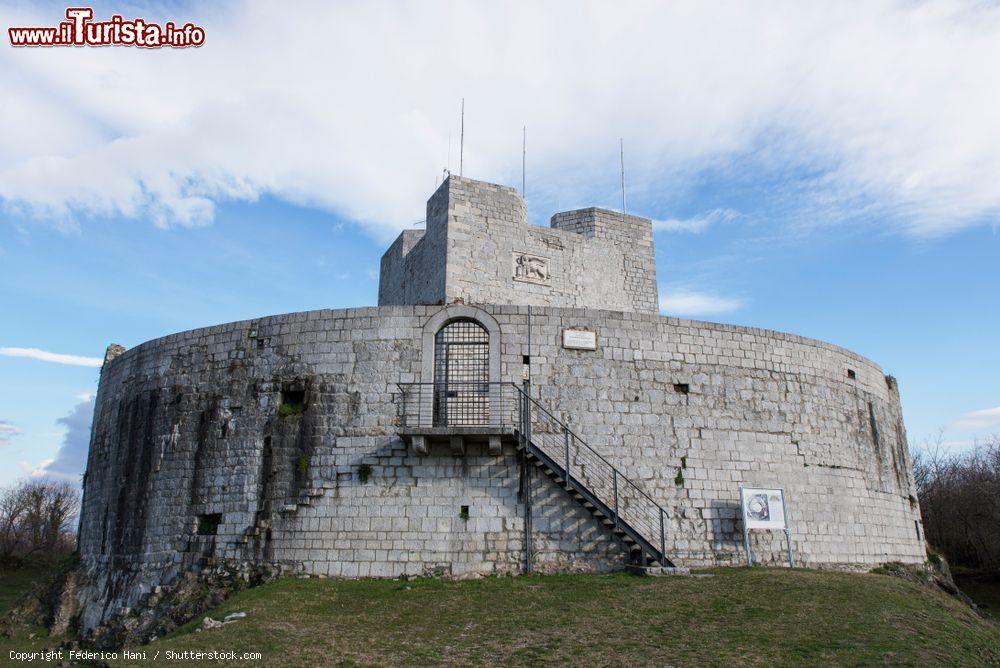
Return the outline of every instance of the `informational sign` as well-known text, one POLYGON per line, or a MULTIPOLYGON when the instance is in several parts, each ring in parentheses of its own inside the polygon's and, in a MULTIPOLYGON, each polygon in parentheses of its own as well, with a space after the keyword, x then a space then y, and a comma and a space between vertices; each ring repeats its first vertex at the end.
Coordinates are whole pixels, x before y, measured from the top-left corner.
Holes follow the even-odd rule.
POLYGON ((784 490, 779 488, 762 488, 740 487, 740 507, 744 538, 744 544, 748 565, 753 565, 753 556, 751 548, 750 530, 779 530, 785 533, 788 561, 789 567, 793 566, 791 534, 787 519, 786 503, 784 490))
POLYGON ((783 489, 743 488, 741 502, 746 523, 747 529, 772 529, 785 530, 786 526, 784 508, 783 489))
POLYGON ((597 336, 596 332, 578 329, 563 329, 563 347, 568 349, 591 350, 597 350, 597 336))

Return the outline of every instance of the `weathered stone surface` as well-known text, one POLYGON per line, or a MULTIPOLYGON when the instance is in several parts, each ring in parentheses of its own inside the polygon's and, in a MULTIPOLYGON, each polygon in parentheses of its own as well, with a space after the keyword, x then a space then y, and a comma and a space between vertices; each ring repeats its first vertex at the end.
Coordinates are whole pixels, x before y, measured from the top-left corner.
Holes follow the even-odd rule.
POLYGON ((426 230, 405 230, 382 257, 379 304, 527 304, 544 306, 589 307, 656 313, 658 306, 651 220, 595 207, 553 215, 550 229, 527 224, 525 202, 515 189, 451 175, 428 202, 426 230))
MULTIPOLYGON (((407 286, 392 297, 418 303, 286 314, 178 333, 126 350, 104 364, 97 398, 81 522, 81 629, 91 629, 118 617, 122 608, 147 609, 155 587, 182 581, 185 573, 209 573, 220 564, 249 564, 294 573, 337 577, 472 576, 521 572, 524 561, 525 527, 519 460, 513 444, 465 439, 459 456, 448 441, 412 437, 412 449, 400 437, 399 383, 432 381, 434 332, 452 317, 474 318, 490 333, 489 379, 520 384, 527 357, 534 397, 666 509, 666 551, 679 567, 743 562, 737 503, 739 485, 784 487, 797 565, 866 567, 888 561, 921 562, 924 549, 897 388, 875 363, 830 344, 766 330, 656 316, 651 240, 626 259, 625 283, 586 287, 587 240, 626 234, 609 213, 593 210, 556 215, 553 231, 509 232, 523 222, 523 203, 509 189, 454 178, 428 203, 428 221, 447 218, 450 231, 429 223, 422 240, 406 234, 392 247, 427 256, 415 264, 383 263, 383 279, 407 286), (562 243, 567 254, 549 253, 550 285, 513 280, 512 251, 543 255, 524 234, 562 243), (597 332, 596 351, 562 347, 565 328, 597 332), (433 306, 434 297, 481 300, 481 306, 433 306), (454 265, 451 243, 470 252, 468 265, 454 265), (479 217, 489 218, 488 244, 473 230, 479 217), (583 288, 571 298, 565 272, 575 273, 583 288), (606 308, 541 306, 570 300, 606 308), (484 191, 503 202, 477 200, 484 191)), ((560 488, 533 472, 531 541, 536 571, 604 571, 624 567, 628 553, 614 535, 560 488)), ((784 563, 784 536, 754 533, 755 558, 766 563, 784 563)))

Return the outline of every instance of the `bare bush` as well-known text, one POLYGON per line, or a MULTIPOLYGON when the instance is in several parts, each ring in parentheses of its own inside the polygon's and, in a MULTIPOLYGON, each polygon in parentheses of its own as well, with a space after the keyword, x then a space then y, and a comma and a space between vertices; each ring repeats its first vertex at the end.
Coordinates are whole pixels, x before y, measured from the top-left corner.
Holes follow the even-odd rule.
POLYGON ((46 561, 59 559, 71 553, 75 547, 75 521, 79 510, 80 498, 79 487, 68 482, 43 479, 23 479, 0 491, 0 562, 24 561, 28 559, 46 561))
POLYGON ((947 453, 939 444, 924 447, 916 452, 913 459, 915 476, 927 540, 935 548, 940 551, 954 564, 1000 572, 1000 437, 995 436, 975 445, 970 451, 958 454, 947 453))

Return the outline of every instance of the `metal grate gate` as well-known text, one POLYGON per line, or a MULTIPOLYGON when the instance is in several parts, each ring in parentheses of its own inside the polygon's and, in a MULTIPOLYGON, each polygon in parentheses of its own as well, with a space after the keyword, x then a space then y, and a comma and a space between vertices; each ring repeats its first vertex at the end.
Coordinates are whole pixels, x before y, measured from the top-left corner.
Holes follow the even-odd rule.
POLYGON ((489 421, 489 334, 481 325, 471 320, 457 320, 449 323, 436 333, 435 341, 434 378, 434 426, 479 425, 489 421))

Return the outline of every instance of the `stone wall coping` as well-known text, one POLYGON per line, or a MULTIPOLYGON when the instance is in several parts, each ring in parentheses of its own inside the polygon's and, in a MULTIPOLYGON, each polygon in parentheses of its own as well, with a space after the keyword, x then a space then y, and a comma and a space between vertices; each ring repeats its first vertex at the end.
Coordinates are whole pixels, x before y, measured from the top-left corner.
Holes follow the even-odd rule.
MULTIPOLYGON (((556 316, 600 321, 649 323, 679 328, 690 328, 693 333, 715 332, 754 336, 813 347, 829 352, 837 353, 882 372, 882 367, 872 360, 843 347, 817 339, 771 329, 680 318, 667 315, 585 308, 508 305, 471 305, 462 305, 474 309, 478 313, 527 316, 529 312, 534 316, 545 317, 556 316)), ((408 317, 426 318, 448 307, 437 305, 394 305, 324 309, 271 315, 186 330, 146 341, 131 348, 106 364, 104 370, 121 365, 151 349, 164 345, 190 343, 194 339, 222 334, 255 327, 272 327, 310 321, 342 319, 408 317)))

